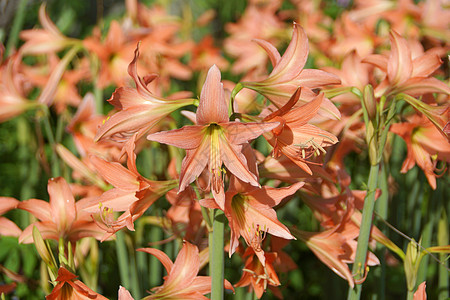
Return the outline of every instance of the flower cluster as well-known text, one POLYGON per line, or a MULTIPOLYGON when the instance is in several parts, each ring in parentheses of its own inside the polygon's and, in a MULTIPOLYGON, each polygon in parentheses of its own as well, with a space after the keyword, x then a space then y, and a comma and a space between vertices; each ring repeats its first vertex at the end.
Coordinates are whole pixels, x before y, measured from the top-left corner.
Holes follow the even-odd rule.
MULTIPOLYGON (((99 255, 99 245, 115 245, 121 284, 112 288, 121 300, 139 298, 145 289, 151 293, 144 299, 205 299, 208 293, 214 299, 239 287, 248 287, 259 299, 268 291, 280 299, 288 282, 281 274, 303 267, 291 247, 305 247, 349 285, 349 295, 356 297, 371 268, 383 262, 404 263, 408 297, 426 297, 424 282, 417 290, 419 261, 425 254, 450 252, 444 229, 438 233, 437 246, 425 249, 412 239, 406 253, 372 222, 375 215, 382 220, 389 219, 387 204, 411 186, 411 176, 422 177, 409 171, 417 164, 424 174, 418 193, 397 207, 410 209, 420 196, 443 193, 450 156, 450 118, 448 72, 442 65, 450 48, 448 7, 435 0, 414 1, 337 1, 335 14, 325 12, 334 1, 274 1, 250 0, 238 20, 224 25, 224 40, 213 34, 213 26, 220 18, 220 10, 198 12, 186 6, 181 17, 170 13, 169 5, 145 5, 135 0, 125 0, 126 13, 121 20, 112 20, 82 39, 65 35, 49 17, 45 4, 39 8, 40 27, 19 32, 24 44, 2 56, 0 68, 0 123, 18 125, 22 162, 31 162, 20 179, 27 188, 47 180, 48 201, 24 188, 20 193, 0 198, 0 246, 4 235, 16 237, 19 244, 34 244, 41 261, 42 289, 49 299, 105 299, 114 283, 98 277, 108 255, 99 255), (161 262, 167 274, 162 281, 151 274, 162 275, 161 269, 145 253, 151 254, 161 262), (224 259, 233 264, 234 277, 224 278, 224 259), (397 256, 376 257, 375 247, 385 247, 397 256), (16 211, 31 218, 17 218, 16 211)), ((0 285, 0 293, 13 293, 17 283, 36 284, 5 268, 9 284, 0 285)), ((442 200, 432 205, 436 215, 438 203, 445 210, 442 200)), ((446 213, 441 218, 446 225, 446 213)))

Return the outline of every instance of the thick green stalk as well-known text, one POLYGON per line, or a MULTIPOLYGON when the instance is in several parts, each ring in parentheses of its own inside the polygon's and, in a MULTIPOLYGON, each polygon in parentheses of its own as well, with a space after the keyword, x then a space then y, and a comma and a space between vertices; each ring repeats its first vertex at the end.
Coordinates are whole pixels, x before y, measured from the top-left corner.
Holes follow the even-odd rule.
POLYGON ((220 300, 224 298, 224 233, 225 217, 223 211, 216 209, 214 211, 213 226, 213 230, 212 235, 210 239, 210 270, 212 278, 211 300, 220 300))
POLYGON ((128 289, 130 288, 129 273, 128 259, 125 242, 124 235, 125 234, 121 231, 117 231, 119 232, 116 232, 116 250, 118 263, 121 282, 121 285, 128 289))
MULTIPOLYGON (((155 256, 151 255, 149 258, 149 283, 151 288, 155 287, 159 285, 160 285, 162 276, 163 276, 162 271, 162 266, 160 262, 155 256)), ((154 241, 159 241, 163 239, 163 233, 161 229, 159 227, 155 226, 151 226, 149 235, 150 235, 149 240, 153 242, 154 241)), ((157 244, 151 247, 161 250, 161 246, 159 244, 157 244)))
MULTIPOLYGON (((371 165, 368 182, 368 189, 366 197, 365 197, 359 236, 355 259, 352 270, 356 282, 363 279, 366 273, 365 267, 368 248, 370 234, 372 225, 372 221, 375 199, 375 193, 377 186, 379 168, 379 164, 371 165)), ((362 284, 356 284, 354 288, 349 290, 348 299, 359 299, 361 294, 362 284)))

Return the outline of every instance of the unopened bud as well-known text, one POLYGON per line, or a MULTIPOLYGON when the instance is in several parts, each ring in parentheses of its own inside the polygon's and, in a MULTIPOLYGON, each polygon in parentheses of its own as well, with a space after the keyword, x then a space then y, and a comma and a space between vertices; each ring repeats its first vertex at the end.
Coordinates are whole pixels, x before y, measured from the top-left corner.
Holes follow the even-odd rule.
POLYGON ((364 89, 363 100, 364 108, 367 112, 370 121, 374 122, 376 119, 376 99, 375 99, 373 87, 370 85, 366 85, 364 89))

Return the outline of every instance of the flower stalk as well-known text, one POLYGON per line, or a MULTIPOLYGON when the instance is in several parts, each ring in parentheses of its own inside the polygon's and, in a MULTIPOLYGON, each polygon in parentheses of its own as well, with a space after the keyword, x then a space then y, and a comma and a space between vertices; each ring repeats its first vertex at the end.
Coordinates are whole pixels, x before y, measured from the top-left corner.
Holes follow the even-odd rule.
POLYGON ((223 212, 219 209, 215 209, 213 212, 214 215, 213 220, 213 230, 210 234, 210 272, 212 279, 211 300, 219 300, 224 298, 224 236, 225 216, 223 212))

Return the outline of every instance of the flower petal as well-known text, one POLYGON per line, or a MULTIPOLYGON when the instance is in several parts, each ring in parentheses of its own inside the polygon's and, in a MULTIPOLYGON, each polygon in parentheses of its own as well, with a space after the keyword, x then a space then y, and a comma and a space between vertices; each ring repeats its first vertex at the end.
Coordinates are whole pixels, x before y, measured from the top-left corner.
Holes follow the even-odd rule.
POLYGON ((397 85, 401 84, 411 77, 412 72, 413 68, 411 56, 411 52, 408 44, 406 40, 397 33, 392 30, 390 34, 391 50, 388 62, 387 71, 388 76, 389 80, 392 84, 397 85))
POLYGON ((49 179, 48 184, 48 194, 49 192, 51 211, 53 220, 56 224, 59 232, 63 232, 67 233, 75 220, 76 216, 75 200, 69 186, 66 181, 61 177, 49 179))
POLYGON ((200 125, 211 123, 220 123, 227 122, 229 118, 228 113, 228 105, 221 80, 221 75, 219 70, 215 64, 209 70, 204 84, 200 95, 200 99, 196 117, 197 122, 196 123, 200 125))

